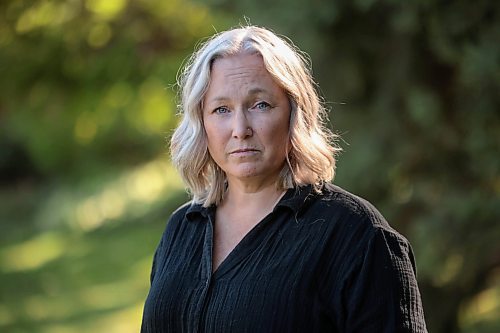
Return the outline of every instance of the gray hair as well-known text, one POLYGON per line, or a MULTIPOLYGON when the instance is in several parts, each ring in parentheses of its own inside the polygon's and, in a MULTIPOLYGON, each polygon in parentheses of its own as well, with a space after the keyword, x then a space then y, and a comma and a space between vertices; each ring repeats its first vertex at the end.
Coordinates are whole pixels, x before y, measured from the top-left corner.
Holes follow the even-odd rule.
POLYGON ((199 49, 193 53, 179 74, 180 100, 179 111, 182 118, 171 139, 171 156, 173 164, 178 170, 195 202, 207 207, 221 202, 225 191, 226 175, 214 161, 208 152, 206 135, 202 118, 202 103, 210 82, 212 64, 215 59, 244 52, 261 54, 266 69, 288 96, 291 107, 291 114, 289 128, 290 148, 277 182, 277 189, 285 189, 310 184, 318 191, 323 182, 331 181, 335 173, 335 154, 341 149, 333 144, 334 135, 323 125, 326 114, 311 74, 306 56, 291 43, 264 28, 253 26, 247 26, 218 33, 203 43, 199 49))

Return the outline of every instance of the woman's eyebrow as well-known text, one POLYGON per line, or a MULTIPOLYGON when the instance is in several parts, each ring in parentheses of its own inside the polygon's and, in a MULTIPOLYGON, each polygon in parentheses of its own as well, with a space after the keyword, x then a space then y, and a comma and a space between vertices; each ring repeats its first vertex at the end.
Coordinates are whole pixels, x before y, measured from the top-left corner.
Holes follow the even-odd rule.
POLYGON ((251 95, 256 95, 260 93, 266 93, 268 92, 264 89, 256 87, 257 88, 253 88, 248 91, 248 94, 251 95))
POLYGON ((206 99, 206 104, 214 104, 223 103, 230 99, 229 98, 224 96, 218 96, 211 98, 207 100, 206 99))
MULTIPOLYGON (((252 88, 248 91, 248 95, 252 95, 251 96, 260 94, 261 93, 268 93, 268 91, 262 88, 261 88, 255 87, 257 88, 252 88)), ((208 102, 211 103, 224 102, 230 99, 229 97, 221 96, 216 96, 214 97, 209 99, 208 102)))

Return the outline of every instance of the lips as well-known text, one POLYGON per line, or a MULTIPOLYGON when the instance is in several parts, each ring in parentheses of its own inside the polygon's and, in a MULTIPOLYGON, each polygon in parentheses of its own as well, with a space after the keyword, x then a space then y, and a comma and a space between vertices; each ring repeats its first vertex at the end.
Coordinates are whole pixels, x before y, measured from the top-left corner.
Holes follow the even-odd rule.
POLYGON ((253 148, 240 148, 235 150, 234 150, 229 153, 232 154, 241 154, 257 152, 260 150, 253 148))

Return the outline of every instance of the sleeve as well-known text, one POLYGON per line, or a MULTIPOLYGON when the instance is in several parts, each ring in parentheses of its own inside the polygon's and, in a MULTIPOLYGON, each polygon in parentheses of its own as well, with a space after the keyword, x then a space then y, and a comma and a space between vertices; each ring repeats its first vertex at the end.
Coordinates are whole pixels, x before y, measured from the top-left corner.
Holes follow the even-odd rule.
POLYGON ((349 272, 343 280, 343 287, 341 291, 342 306, 344 310, 343 327, 343 332, 427 332, 425 322, 421 299, 416 280, 416 269, 413 253, 410 245, 404 237, 394 232, 380 228, 376 229, 364 248, 363 253, 358 255, 349 272))

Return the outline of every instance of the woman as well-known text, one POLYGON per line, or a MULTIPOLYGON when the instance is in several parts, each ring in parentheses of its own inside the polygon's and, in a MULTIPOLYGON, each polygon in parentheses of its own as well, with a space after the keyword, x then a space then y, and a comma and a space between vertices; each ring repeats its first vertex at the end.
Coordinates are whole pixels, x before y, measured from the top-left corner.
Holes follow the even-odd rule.
POLYGON ((411 248, 407 240, 392 229, 376 209, 367 202, 329 183, 334 175, 336 147, 330 143, 331 136, 322 124, 323 109, 306 63, 295 48, 266 29, 250 26, 219 33, 208 41, 192 56, 180 78, 182 119, 172 138, 171 147, 172 159, 193 196, 193 201, 181 207, 171 216, 155 254, 151 276, 151 288, 144 308, 142 332, 426 332, 425 323, 415 275, 415 266, 411 248))

